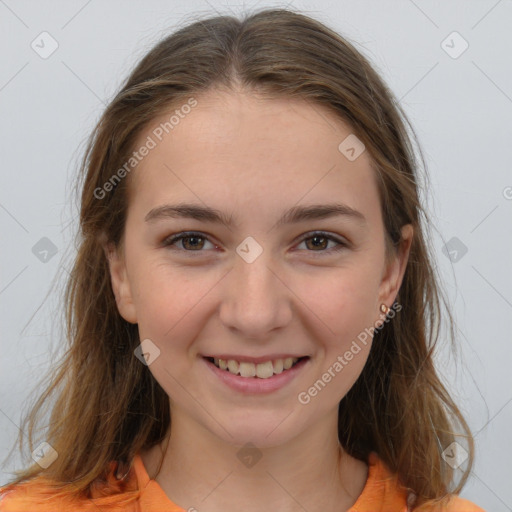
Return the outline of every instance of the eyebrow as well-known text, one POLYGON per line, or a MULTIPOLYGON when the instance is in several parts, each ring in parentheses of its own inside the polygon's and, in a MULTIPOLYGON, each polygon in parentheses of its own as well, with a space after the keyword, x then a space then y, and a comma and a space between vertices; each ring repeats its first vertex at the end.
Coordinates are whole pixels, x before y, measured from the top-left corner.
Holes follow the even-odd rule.
MULTIPOLYGON (((276 226, 297 223, 308 220, 317 220, 341 216, 351 219, 357 222, 362 226, 366 226, 367 222, 365 216, 360 212, 345 204, 339 203, 331 204, 317 204, 305 206, 295 206, 287 210, 277 221, 276 226)), ((182 203, 175 205, 165 204, 152 209, 146 215, 144 221, 151 222, 159 219, 176 218, 188 218, 206 222, 217 223, 221 224, 229 228, 234 225, 232 215, 228 216, 219 210, 206 206, 199 205, 191 203, 182 203)))

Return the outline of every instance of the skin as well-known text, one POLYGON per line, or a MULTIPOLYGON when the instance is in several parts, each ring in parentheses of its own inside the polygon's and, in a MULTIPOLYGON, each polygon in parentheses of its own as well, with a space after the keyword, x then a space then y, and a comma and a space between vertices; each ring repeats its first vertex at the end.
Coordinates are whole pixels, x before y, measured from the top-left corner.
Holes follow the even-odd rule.
MULTIPOLYGON (((139 324, 140 340, 150 338, 161 353, 148 367, 170 398, 172 426, 169 442, 140 453, 150 478, 155 478, 169 498, 184 509, 193 507, 202 512, 224 512, 239 504, 248 512, 267 510, 296 511, 298 503, 310 512, 347 510, 357 500, 367 480, 368 466, 340 449, 337 437, 337 412, 339 403, 363 370, 371 345, 371 338, 335 378, 305 406, 296 399, 299 393, 307 390, 351 345, 357 335, 383 318, 379 305, 392 306, 404 275, 412 239, 412 226, 403 227, 404 243, 390 261, 385 261, 385 239, 377 186, 367 150, 351 162, 337 148, 351 132, 350 127, 323 108, 301 100, 283 99, 271 100, 240 90, 233 92, 211 91, 195 97, 199 103, 142 161, 129 177, 131 193, 123 243, 118 247, 105 246, 119 313, 129 322, 139 324), (202 355, 214 353, 261 355, 288 353, 311 356, 307 364, 285 387, 264 396, 248 396, 227 387, 205 367, 202 355), (200 220, 165 218, 146 223, 145 215, 156 206, 186 201, 217 208, 238 223, 231 228, 200 220), (363 213, 366 224, 341 216, 275 227, 276 220, 291 206, 342 202, 363 213), (264 250, 251 264, 236 254, 237 246, 250 235, 264 250), (236 452, 250 441, 263 457, 250 468, 241 463, 236 452), (350 243, 335 253, 337 243, 320 237, 318 249, 314 245, 310 233, 321 229, 350 243), (198 230, 205 238, 179 241, 168 247, 161 244, 170 234, 198 230), (157 473, 162 452, 165 456, 161 470, 157 473)), ((170 118, 165 112, 138 138, 141 145, 156 126, 170 118)))

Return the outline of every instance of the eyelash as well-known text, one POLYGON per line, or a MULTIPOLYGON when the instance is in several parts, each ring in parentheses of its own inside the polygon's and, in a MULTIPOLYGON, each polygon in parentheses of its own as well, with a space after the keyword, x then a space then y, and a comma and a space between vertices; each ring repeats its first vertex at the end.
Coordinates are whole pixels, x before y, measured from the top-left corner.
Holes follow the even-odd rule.
MULTIPOLYGON (((325 238, 330 241, 334 241, 339 245, 334 248, 316 251, 311 250, 307 250, 307 252, 314 253, 332 254, 332 252, 337 252, 349 247, 349 244, 343 240, 328 233, 320 231, 316 231, 309 233, 299 241, 299 244, 307 240, 317 237, 325 238)), ((165 247, 170 247, 181 240, 189 238, 197 237, 211 242, 207 236, 200 232, 181 232, 166 238, 161 244, 165 247)), ((199 250, 175 249, 189 253, 200 253, 205 251, 203 250, 199 250)))

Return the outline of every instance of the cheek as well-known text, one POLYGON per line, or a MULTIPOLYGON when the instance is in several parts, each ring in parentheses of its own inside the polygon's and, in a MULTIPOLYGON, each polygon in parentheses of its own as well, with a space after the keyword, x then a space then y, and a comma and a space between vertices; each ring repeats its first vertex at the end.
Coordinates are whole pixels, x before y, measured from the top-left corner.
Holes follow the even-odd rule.
POLYGON ((375 305, 378 289, 378 275, 370 268, 352 265, 344 268, 336 268, 329 271, 323 269, 315 275, 311 274, 303 277, 300 281, 296 283, 293 289, 311 312, 319 319, 335 344, 344 342, 349 338, 356 336, 362 330, 373 325, 376 319, 375 305))
POLYGON ((197 269, 173 267, 160 261, 152 262, 147 258, 145 264, 135 276, 136 285, 134 298, 137 312, 140 336, 157 340, 162 344, 166 343, 166 350, 174 351, 180 340, 194 339, 201 328, 201 318, 206 318, 205 306, 208 302, 208 294, 213 292, 222 275, 217 272, 205 272, 197 269))
POLYGON ((376 317, 375 306, 377 277, 370 272, 354 269, 339 271, 324 282, 315 284, 312 289, 308 306, 321 318, 325 328, 315 334, 317 338, 322 340, 320 351, 320 363, 318 371, 318 378, 329 387, 323 399, 327 403, 339 402, 352 387, 362 372, 371 348, 373 333, 371 329, 375 324, 376 317))

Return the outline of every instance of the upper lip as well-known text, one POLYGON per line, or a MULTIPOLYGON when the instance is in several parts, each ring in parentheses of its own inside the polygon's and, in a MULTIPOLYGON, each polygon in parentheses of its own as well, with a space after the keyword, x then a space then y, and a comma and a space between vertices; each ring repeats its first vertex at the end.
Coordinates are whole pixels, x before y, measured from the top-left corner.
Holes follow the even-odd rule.
POLYGON ((271 361, 279 359, 294 358, 300 359, 302 357, 309 357, 309 356, 294 354, 286 354, 283 353, 279 354, 272 354, 259 357, 247 356, 243 355, 227 354, 218 354, 214 355, 212 354, 202 356, 208 358, 212 358, 226 360, 234 360, 240 362, 251 362, 255 364, 271 361))

